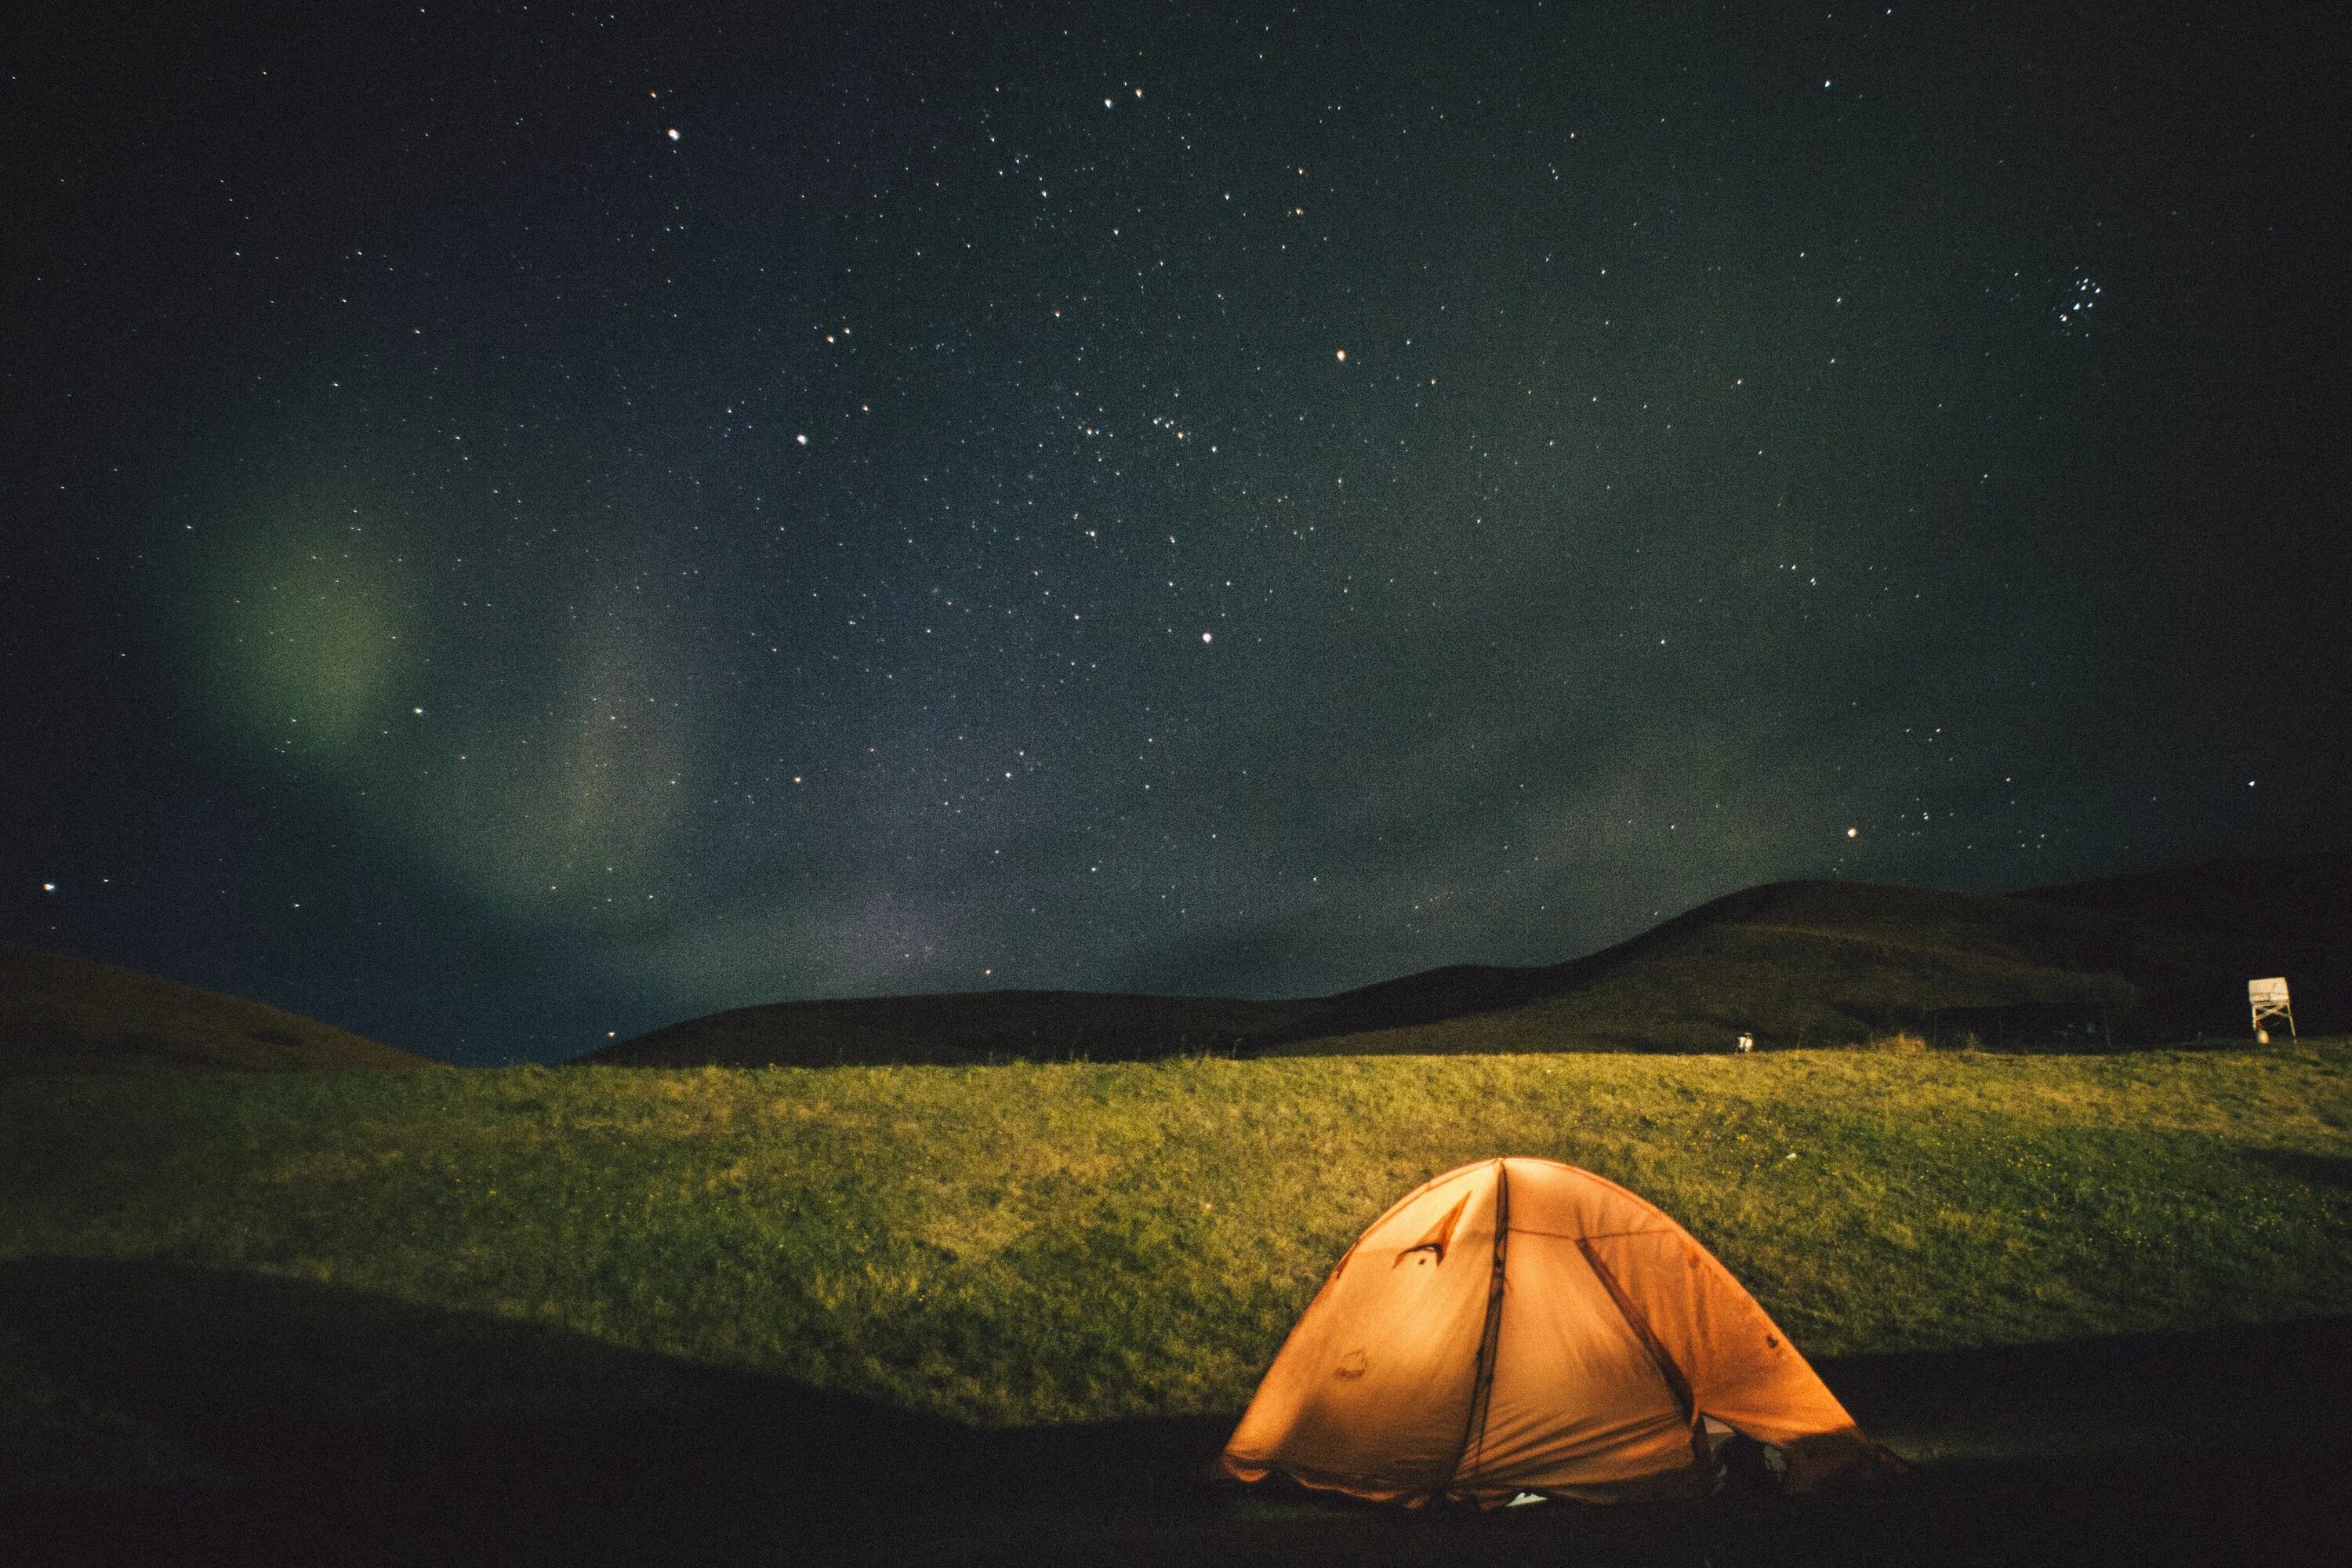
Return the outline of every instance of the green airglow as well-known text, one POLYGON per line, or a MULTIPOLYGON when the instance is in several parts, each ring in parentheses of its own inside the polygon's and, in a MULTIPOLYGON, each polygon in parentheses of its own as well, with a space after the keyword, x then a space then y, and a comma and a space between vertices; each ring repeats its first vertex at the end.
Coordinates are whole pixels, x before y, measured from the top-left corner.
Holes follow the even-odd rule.
POLYGON ((197 588, 202 612, 196 671, 211 705, 244 743, 316 763, 339 758, 390 721, 403 677, 419 668, 425 653, 409 564, 373 542, 352 506, 299 500, 240 531, 223 567, 197 588))

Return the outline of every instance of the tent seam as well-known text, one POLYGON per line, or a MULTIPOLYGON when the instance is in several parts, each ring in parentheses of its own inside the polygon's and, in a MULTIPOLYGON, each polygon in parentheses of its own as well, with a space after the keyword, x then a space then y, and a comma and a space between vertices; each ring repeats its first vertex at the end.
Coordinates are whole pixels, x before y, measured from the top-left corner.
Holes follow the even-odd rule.
POLYGON ((1516 1233, 1578 1242, 1651 1235, 1670 1235, 1675 1233, 1667 1226, 1660 1226, 1638 1229, 1601 1233, 1589 1232, 1574 1235, 1527 1226, 1512 1226, 1516 1233))
POLYGON ((1496 1229, 1487 1305, 1475 1367, 1472 1400, 1460 1448, 1447 1476, 1431 1494, 1433 1500, 1447 1491, 1465 1476, 1465 1465, 1475 1471, 1474 1449, 1483 1458, 1483 1442, 1498 1352, 1499 1324, 1506 1284, 1509 1225, 1509 1183, 1507 1159, 1495 1161, 1496 1187, 1495 1220, 1496 1229))

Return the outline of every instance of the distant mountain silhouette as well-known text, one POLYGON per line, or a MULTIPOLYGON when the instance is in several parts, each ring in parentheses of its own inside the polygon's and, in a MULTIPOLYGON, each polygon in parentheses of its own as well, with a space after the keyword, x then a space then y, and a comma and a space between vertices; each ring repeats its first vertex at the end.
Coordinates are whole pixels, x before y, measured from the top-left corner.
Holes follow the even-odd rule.
POLYGON ((1846 1045, 1924 1027, 1939 1009, 2048 1005, 2103 1014, 2122 1044, 2245 1033, 2244 981, 2258 974, 2288 973, 2304 1029, 2342 1028, 2351 1014, 2351 858, 2322 855, 2258 862, 2229 862, 1997 896, 1849 882, 1800 881, 1764 885, 1716 900, 1606 951, 1549 967, 1449 966, 1321 998, 1276 1002, 1043 992, 1005 992, 772 1004, 680 1022, 590 1054, 583 1061, 615 1065, 814 1065, 1044 1059, 1140 1059, 1200 1051, 1242 1054, 1575 1050, 1723 1050, 1745 1032, 1767 1047, 1846 1045))
POLYGON ((423 1068, 438 1064, 312 1019, 264 1005, 13 942, 0 942, 0 1076, 88 1072, 134 1073, 196 1069, 263 1070, 345 1068, 423 1068))

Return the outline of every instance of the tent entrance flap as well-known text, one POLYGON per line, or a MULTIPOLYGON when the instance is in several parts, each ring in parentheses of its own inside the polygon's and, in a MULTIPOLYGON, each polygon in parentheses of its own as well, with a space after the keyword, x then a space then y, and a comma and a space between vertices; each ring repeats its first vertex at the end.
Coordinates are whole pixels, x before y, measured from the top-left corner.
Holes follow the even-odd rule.
POLYGON ((1607 1292, 1631 1331, 1645 1349, 1685 1421, 1691 1420, 1696 1414, 1694 1397, 1688 1383, 1588 1239, 1579 1238, 1578 1248, 1607 1292))

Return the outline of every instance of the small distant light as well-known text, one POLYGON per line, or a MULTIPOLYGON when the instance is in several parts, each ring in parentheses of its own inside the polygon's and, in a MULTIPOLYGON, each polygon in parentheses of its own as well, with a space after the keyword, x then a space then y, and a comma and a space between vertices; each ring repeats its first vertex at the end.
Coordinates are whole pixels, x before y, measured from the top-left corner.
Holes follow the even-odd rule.
POLYGON ((804 447, 809 444, 809 437, 804 434, 796 434, 794 438, 797 444, 804 447))
POLYGON ((1858 837, 1858 827, 1849 827, 1846 831, 1846 836, 1851 839, 1858 837))
POLYGON ((413 713, 419 716, 423 715, 425 711, 421 706, 413 707, 413 713))
POLYGON ((2247 787, 2252 788, 2255 787, 2257 781, 2251 779, 2247 781, 2247 787))
POLYGON ((1347 352, 1343 349, 1336 351, 1336 359, 1339 362, 1344 363, 1348 357, 1347 352))
POLYGON ((57 883, 45 881, 42 885, 44 892, 54 893, 57 889, 57 883))
POLYGON ((608 1031, 607 1036, 608 1039, 616 1037, 616 1031, 608 1031))
POLYGON ((680 141, 680 132, 675 127, 667 130, 667 138, 675 142, 680 141))
POLYGON ((1205 645, 1213 641, 1213 633, 1204 630, 1201 635, 1201 639, 1205 645))

